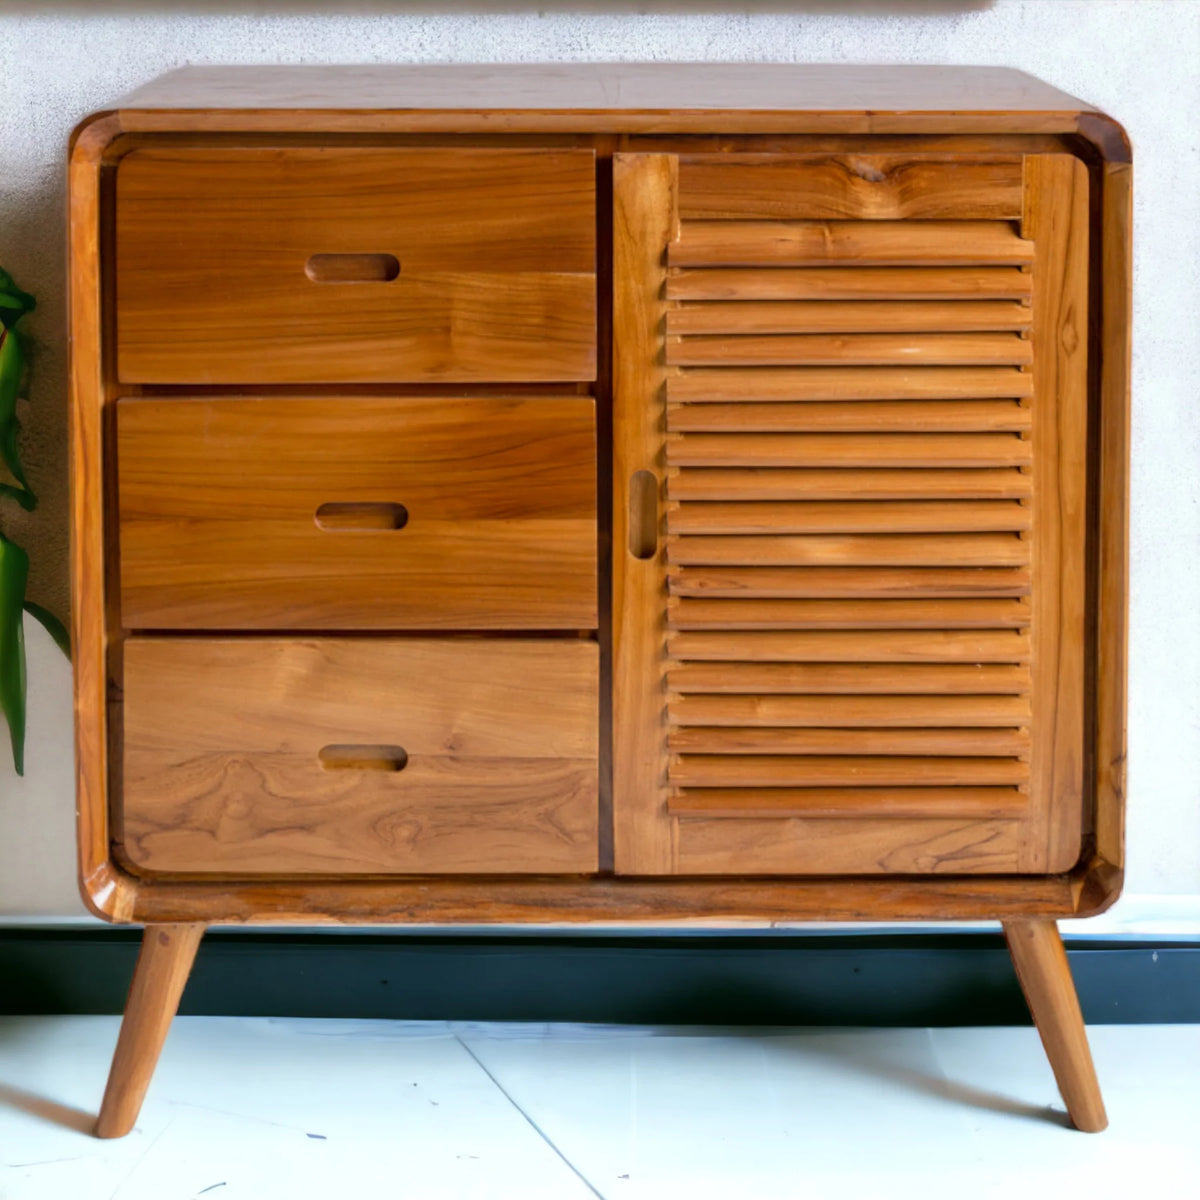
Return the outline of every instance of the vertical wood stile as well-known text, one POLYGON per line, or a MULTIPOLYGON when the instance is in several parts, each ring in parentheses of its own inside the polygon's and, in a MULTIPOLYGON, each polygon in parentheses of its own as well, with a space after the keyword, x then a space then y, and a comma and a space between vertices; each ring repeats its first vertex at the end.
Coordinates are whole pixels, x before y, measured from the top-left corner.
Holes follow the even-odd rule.
POLYGON ((1031 815, 1021 854, 1023 870, 1067 870, 1079 856, 1083 795, 1083 695, 1087 413, 1088 183, 1085 164, 1071 155, 1032 155, 1026 159, 1026 209, 1022 228, 1037 249, 1033 270, 1034 479, 1033 640, 1034 696, 1032 770, 1030 785, 1031 815))
POLYGON ((614 155, 613 266, 614 288, 613 364, 614 442, 613 605, 613 736, 616 747, 613 772, 615 863, 622 873, 662 874, 673 869, 673 823, 666 813, 666 711, 664 685, 666 566, 662 526, 652 558, 634 558, 630 548, 631 481, 637 471, 652 471, 657 479, 660 515, 665 491, 663 444, 665 376, 664 337, 666 248, 677 229, 677 159, 671 155, 618 155, 614 155))

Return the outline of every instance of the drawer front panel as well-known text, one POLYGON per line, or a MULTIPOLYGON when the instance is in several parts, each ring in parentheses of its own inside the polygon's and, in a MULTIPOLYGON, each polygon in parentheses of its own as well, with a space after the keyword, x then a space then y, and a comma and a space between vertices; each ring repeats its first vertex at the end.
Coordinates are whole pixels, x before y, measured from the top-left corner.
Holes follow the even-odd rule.
POLYGON ((122 399, 117 406, 122 622, 128 629, 591 629, 597 621, 595 403, 588 397, 557 398, 407 399, 360 398, 122 399))
POLYGON ((285 875, 436 872, 585 872, 597 868, 597 645, 575 640, 260 638, 133 638, 125 645, 123 783, 119 808, 123 856, 141 870, 285 875))
POLYGON ((116 249, 118 374, 124 381, 190 384, 589 380, 595 377, 595 171, 591 150, 316 148, 146 148, 127 153, 117 169, 116 249))

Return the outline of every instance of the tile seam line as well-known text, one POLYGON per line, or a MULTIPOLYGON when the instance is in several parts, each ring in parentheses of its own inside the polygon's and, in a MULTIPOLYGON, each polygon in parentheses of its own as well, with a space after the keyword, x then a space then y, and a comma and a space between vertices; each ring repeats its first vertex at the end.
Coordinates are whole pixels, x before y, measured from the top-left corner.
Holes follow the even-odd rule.
POLYGON ((580 1181, 597 1200, 605 1200, 604 1196, 597 1188, 547 1135, 539 1125, 515 1099, 493 1073, 456 1031, 453 1037, 480 1069, 539 1137, 580 1181))

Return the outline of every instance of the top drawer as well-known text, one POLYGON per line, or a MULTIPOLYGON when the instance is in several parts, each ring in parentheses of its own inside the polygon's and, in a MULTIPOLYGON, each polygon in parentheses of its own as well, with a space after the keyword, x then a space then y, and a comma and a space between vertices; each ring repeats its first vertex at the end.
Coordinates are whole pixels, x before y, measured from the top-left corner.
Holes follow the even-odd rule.
POLYGON ((595 378, 595 176, 592 150, 372 148, 154 147, 132 150, 118 164, 116 217, 117 367, 121 381, 190 384, 581 381, 595 378))

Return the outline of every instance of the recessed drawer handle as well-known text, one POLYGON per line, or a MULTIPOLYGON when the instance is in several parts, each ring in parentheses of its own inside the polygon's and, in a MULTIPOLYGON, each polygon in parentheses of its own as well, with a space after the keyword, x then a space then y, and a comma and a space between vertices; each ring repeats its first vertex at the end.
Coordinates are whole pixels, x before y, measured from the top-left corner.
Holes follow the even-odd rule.
POLYGON ((408 756, 403 747, 391 745, 349 744, 329 744, 318 752, 319 761, 325 770, 368 770, 388 772, 399 772, 407 765, 408 756))
POLYGON ((322 529, 329 531, 358 531, 399 530, 404 528, 408 520, 408 511, 403 504, 388 502, 333 502, 323 504, 315 511, 316 524, 322 529))
POLYGON ((314 254, 308 259, 305 270, 307 277, 314 282, 323 283, 383 282, 394 280, 400 272, 400 263, 395 256, 385 253, 314 254))
POLYGON ((655 474, 649 470, 642 469, 634 472, 630 479, 629 490, 629 552, 633 557, 644 560, 653 558, 657 552, 658 534, 658 504, 659 482, 655 474))

